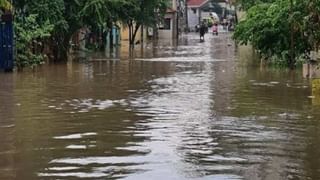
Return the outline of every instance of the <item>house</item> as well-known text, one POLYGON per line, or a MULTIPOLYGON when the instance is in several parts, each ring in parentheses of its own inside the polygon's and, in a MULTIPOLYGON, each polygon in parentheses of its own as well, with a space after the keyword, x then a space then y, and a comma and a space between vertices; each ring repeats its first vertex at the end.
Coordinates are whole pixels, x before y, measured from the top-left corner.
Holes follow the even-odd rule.
MULTIPOLYGON (((147 29, 149 28, 141 27, 140 27, 138 31, 137 32, 135 39, 135 42, 142 42, 140 41, 146 42, 149 37, 148 38, 148 34, 147 29), (142 28, 143 28, 143 32, 142 29, 142 28)), ((121 31, 120 34, 121 32, 121 41, 129 41, 129 28, 122 24, 120 27, 121 31)))
POLYGON ((188 0, 187 3, 187 11, 188 23, 188 27, 190 31, 195 31, 195 27, 204 19, 215 18, 217 22, 218 21, 221 20, 226 17, 227 14, 231 12, 231 7, 228 0, 188 0))
POLYGON ((178 38, 178 13, 177 0, 171 0, 170 5, 168 8, 164 18, 160 23, 158 26, 158 38, 161 39, 174 39, 178 38))
POLYGON ((200 23, 201 19, 201 8, 210 0, 188 0, 187 5, 188 9, 187 7, 188 27, 190 31, 195 31, 197 25, 200 23))
MULTIPOLYGON (((185 31, 187 22, 187 17, 186 19, 187 14, 185 10, 186 4, 186 0, 170 0, 169 3, 169 7, 168 7, 165 15, 163 20, 158 24, 158 28, 156 29, 151 28, 153 27, 144 27, 143 31, 142 32, 140 27, 136 36, 136 41, 140 42, 142 38, 141 38, 143 35, 143 41, 145 41, 154 37, 161 39, 177 39, 179 35, 179 32, 185 31)), ((129 35, 128 29, 124 26, 122 26, 121 37, 122 40, 127 40, 129 39, 128 35, 129 35)))

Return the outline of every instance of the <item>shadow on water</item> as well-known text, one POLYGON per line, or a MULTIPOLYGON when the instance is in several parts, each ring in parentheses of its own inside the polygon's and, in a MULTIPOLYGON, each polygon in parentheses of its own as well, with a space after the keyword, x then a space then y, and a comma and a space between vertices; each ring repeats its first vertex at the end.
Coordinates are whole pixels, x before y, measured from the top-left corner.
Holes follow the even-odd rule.
POLYGON ((131 53, 125 44, 111 52, 97 53, 83 53, 80 59, 70 61, 66 64, 58 64, 41 67, 32 73, 0 74, 0 132, 2 145, 0 147, 0 179, 164 179, 239 179, 258 180, 281 179, 320 179, 319 130, 319 106, 315 104, 310 83, 297 71, 287 71, 265 68, 253 63, 254 56, 248 47, 235 47, 229 35, 225 34, 214 36, 207 35, 205 43, 200 43, 197 34, 184 35, 179 42, 162 41, 152 44, 145 44, 143 50, 139 44, 131 53))
POLYGON ((15 125, 14 112, 14 107, 20 105, 14 103, 15 99, 13 94, 14 88, 14 78, 12 74, 4 74, 0 74, 0 131, 0 140, 1 144, 0 149, 0 174, 4 174, 4 176, 0 175, 0 178, 11 179, 15 178, 13 174, 6 174, 6 170, 14 168, 15 164, 15 158, 12 154, 16 151, 14 139, 14 129, 15 125))

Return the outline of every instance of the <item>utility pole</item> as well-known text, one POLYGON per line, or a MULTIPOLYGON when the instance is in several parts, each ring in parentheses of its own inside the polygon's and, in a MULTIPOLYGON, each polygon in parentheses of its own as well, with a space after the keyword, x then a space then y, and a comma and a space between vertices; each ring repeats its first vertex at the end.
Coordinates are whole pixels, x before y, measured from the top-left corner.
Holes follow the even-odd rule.
POLYGON ((178 0, 176 0, 176 39, 179 39, 179 27, 180 29, 179 25, 180 21, 179 22, 180 14, 180 1, 178 0))
POLYGON ((188 17, 188 0, 185 0, 185 19, 186 17, 185 22, 186 20, 185 24, 186 22, 185 27, 186 25, 185 31, 189 32, 189 28, 188 17))
POLYGON ((141 28, 140 32, 141 31, 140 35, 140 39, 141 41, 140 42, 143 48, 144 38, 144 25, 143 24, 139 27, 141 28))

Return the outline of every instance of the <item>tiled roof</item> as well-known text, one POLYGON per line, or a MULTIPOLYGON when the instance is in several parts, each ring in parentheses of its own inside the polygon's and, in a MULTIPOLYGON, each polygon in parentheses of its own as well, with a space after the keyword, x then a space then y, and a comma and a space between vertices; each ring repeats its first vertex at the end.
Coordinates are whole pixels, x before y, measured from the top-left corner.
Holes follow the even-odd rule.
POLYGON ((191 7, 199 7, 206 3, 208 0, 188 0, 188 6, 191 7))
POLYGON ((167 8, 167 11, 165 12, 170 13, 175 13, 177 11, 171 8, 167 8))

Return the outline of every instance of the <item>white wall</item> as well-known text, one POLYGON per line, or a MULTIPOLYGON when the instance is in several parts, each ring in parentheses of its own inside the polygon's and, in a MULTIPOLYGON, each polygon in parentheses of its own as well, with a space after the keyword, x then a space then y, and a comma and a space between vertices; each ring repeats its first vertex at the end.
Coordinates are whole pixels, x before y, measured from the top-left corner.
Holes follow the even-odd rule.
POLYGON ((210 16, 210 12, 201 12, 201 18, 209 18, 210 16))
POLYGON ((163 29, 159 29, 158 31, 159 39, 172 39, 173 37, 173 21, 171 15, 170 17, 166 16, 166 18, 171 18, 170 27, 172 28, 169 30, 163 29))
POLYGON ((190 30, 193 31, 195 30, 195 26, 199 24, 199 10, 198 8, 196 13, 193 12, 192 8, 188 8, 188 25, 190 30))
MULTIPOLYGON (((170 30, 164 29, 158 29, 158 35, 159 39, 171 39, 176 38, 177 34, 177 17, 176 13, 167 13, 165 16, 165 18, 169 18, 171 19, 170 26, 170 30)), ((173 10, 177 10, 177 4, 176 0, 172 0, 172 8, 173 10)))
POLYGON ((172 30, 159 30, 159 39, 172 39, 173 37, 172 30))

